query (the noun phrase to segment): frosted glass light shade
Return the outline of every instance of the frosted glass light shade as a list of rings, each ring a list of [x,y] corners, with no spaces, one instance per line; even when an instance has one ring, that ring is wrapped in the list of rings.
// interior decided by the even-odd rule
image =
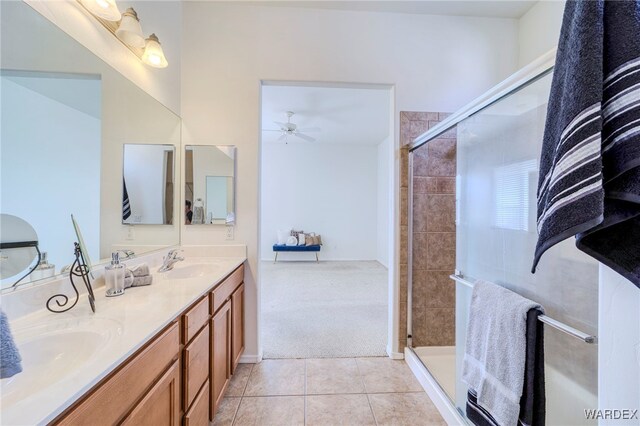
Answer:
[[[103,19],[110,21],[117,21],[121,19],[121,14],[114,0],[81,0],[82,5],[86,8],[93,14]]]
[[[133,8],[128,8],[122,15],[122,19],[118,28],[115,33],[120,40],[129,46],[141,48],[145,47],[145,41],[137,14]],[[102,2],[107,0],[98,0]]]
[[[156,35],[152,33],[146,40],[146,44],[144,52],[142,57],[142,61],[146,64],[158,68],[164,68],[168,66],[168,63],[164,55],[162,48]]]

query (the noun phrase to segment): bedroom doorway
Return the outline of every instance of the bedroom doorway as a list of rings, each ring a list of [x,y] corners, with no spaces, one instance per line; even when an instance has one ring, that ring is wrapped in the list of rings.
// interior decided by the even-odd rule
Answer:
[[[387,356],[389,337],[389,292],[392,275],[389,271],[394,251],[393,172],[394,168],[393,105],[393,88],[387,85],[331,85],[327,84],[263,82],[261,95],[260,248],[261,340],[264,358],[313,358]]]

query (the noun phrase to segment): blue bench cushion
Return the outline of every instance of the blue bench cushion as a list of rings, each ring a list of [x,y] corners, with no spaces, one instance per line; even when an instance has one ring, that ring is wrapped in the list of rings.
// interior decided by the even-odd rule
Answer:
[[[290,246],[285,245],[273,244],[273,252],[318,252],[322,249],[320,245]]]

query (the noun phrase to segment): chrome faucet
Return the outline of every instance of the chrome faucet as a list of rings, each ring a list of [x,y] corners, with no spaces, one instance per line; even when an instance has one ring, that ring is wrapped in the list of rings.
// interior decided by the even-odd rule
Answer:
[[[175,264],[180,261],[184,261],[184,257],[178,256],[179,250],[173,249],[168,252],[167,256],[165,256],[163,260],[163,264],[158,270],[159,273],[166,272],[172,270]]]
[[[134,256],[135,258],[135,252],[131,250],[127,249],[119,249],[121,250],[116,250],[116,252],[124,254],[122,255],[124,256],[120,256],[120,260],[124,260],[133,258]]]

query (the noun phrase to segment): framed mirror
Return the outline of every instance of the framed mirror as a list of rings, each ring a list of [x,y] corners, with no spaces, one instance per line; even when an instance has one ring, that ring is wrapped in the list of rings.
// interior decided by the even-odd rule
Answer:
[[[122,224],[167,225],[173,224],[174,208],[173,198],[174,186],[174,163],[175,147],[171,145],[135,144],[125,144],[123,148],[123,183],[122,198],[123,202],[122,219]]]
[[[41,270],[47,269],[47,277],[55,276],[74,261],[73,244],[77,239],[71,219],[72,214],[81,227],[86,251],[95,266],[106,263],[113,251],[124,249],[140,254],[178,244],[180,240],[179,205],[181,183],[175,182],[182,174],[174,168],[181,163],[181,120],[178,116],[106,63],[24,2],[1,2],[0,27],[1,86],[0,147],[0,213],[18,216],[30,224],[38,235],[38,248],[42,253]],[[123,195],[124,145],[160,146],[158,156],[166,156],[166,162],[161,160],[164,187],[148,192],[165,201],[154,209],[154,217],[141,212],[139,223],[123,222]],[[32,273],[20,283],[38,281],[42,274]],[[12,285],[13,279],[1,279],[2,289]]]
[[[236,163],[236,146],[188,145],[185,148],[185,201],[184,205],[185,211],[184,219],[186,225],[209,224],[216,225],[235,224],[235,185]]]

